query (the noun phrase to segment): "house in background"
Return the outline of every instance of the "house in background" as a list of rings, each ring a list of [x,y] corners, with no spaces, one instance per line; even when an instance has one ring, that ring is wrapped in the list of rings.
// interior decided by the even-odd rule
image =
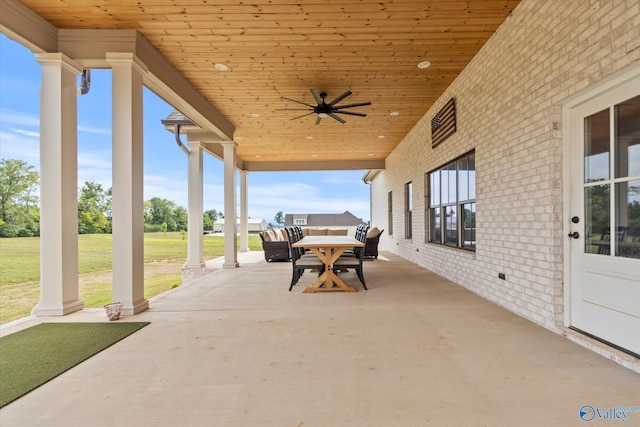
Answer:
[[[357,217],[348,211],[346,211],[340,214],[329,214],[325,213],[311,214],[285,214],[285,227],[292,226],[299,226],[305,228],[314,228],[347,229],[349,235],[353,235],[358,225],[364,222],[362,219]]]
[[[248,233],[256,233],[267,230],[268,225],[266,221],[262,218],[248,218]],[[213,227],[213,232],[224,232],[224,228],[225,222],[224,218],[215,221]],[[240,220],[238,217],[237,222],[237,230],[241,229],[240,228]]]

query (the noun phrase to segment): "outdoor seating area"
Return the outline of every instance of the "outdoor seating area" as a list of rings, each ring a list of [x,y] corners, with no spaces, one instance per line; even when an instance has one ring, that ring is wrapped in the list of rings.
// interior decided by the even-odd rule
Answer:
[[[316,281],[309,287],[304,290],[305,293],[338,291],[353,292],[357,290],[346,284],[337,274],[350,268],[354,268],[365,290],[367,289],[364,280],[362,264],[364,256],[364,243],[368,228],[368,224],[360,224],[356,230],[355,238],[343,235],[312,235],[304,236],[300,227],[287,227],[286,231],[289,236],[290,245],[295,258],[293,262],[293,278],[289,290],[291,290],[305,269],[314,269],[320,272]],[[318,261],[322,262],[320,267],[313,267],[313,263],[317,263]]]
[[[152,299],[149,310],[134,316],[124,316],[117,322],[151,322],[147,326],[0,410],[3,425],[54,426],[86,426],[107,418],[112,425],[203,426],[386,426],[449,425],[531,425],[562,426],[583,423],[578,414],[582,405],[636,405],[640,381],[638,375],[465,289],[390,252],[380,252],[377,262],[366,262],[368,292],[302,294],[302,290],[317,278],[314,274],[304,275],[291,293],[282,291],[292,272],[288,263],[267,263],[259,250],[240,254],[241,269],[222,269],[222,259],[211,276]],[[25,328],[37,322],[109,322],[103,310],[86,309],[61,318],[33,318],[13,328]],[[339,274],[348,283],[359,280],[354,272]],[[629,413],[625,425],[637,423],[640,413]]]
[[[269,262],[278,261],[291,261],[291,256],[290,244],[285,229],[278,229],[274,228],[259,233],[263,247],[265,261]],[[380,238],[385,229],[380,230],[376,227],[372,227],[366,235],[364,257],[366,259],[374,259],[378,257],[378,247]],[[348,235],[348,229],[310,228],[297,226],[301,231],[303,237],[310,235],[314,236],[317,235],[321,236],[332,235]]]

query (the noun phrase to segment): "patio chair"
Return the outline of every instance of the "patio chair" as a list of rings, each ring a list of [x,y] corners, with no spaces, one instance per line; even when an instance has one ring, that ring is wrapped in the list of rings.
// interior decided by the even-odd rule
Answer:
[[[281,230],[267,230],[259,233],[262,243],[265,259],[267,262],[276,261],[287,261],[290,259],[289,248],[289,243],[284,236],[280,237],[281,233]]]
[[[345,255],[338,258],[333,265],[334,270],[342,270],[350,268],[355,269],[357,275],[365,290],[368,290],[365,281],[363,271],[363,266],[365,247],[356,247],[353,249],[355,256]],[[360,233],[356,232],[356,239],[364,243],[365,243],[368,229],[368,225],[364,224],[361,228]]]
[[[295,248],[290,245],[300,240],[297,236],[298,232],[292,227],[286,227],[285,229],[291,249],[292,278],[289,290],[289,292],[302,276],[305,270],[317,270],[321,275],[324,270],[324,263],[313,254],[305,254],[304,248]]]
[[[367,258],[373,258],[377,259],[378,255],[378,246],[380,237],[384,231],[384,229],[379,231],[375,235],[366,238],[365,246],[365,250],[364,257]],[[374,227],[368,234],[371,235],[371,231],[376,232],[378,229]]]
[[[366,237],[367,232],[365,231],[365,227],[369,227],[364,223],[362,223],[357,226],[354,237],[359,241],[363,241],[363,238],[367,238]],[[356,252],[355,248],[346,249],[342,256],[345,257],[356,257],[358,256]]]

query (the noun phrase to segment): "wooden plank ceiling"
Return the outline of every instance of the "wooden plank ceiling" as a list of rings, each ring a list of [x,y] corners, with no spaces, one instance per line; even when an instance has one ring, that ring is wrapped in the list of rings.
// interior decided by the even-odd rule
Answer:
[[[250,0],[21,0],[24,4],[58,28],[75,29],[136,29],[152,43],[235,127],[239,159],[248,162],[283,162],[384,160],[461,71],[516,6],[520,0],[347,0]],[[305,106],[280,99],[285,97],[316,105],[310,88],[327,93],[330,101],[349,89],[353,94],[337,105],[371,101],[371,105],[347,110],[366,113],[367,117],[344,115],[345,125],[329,117],[316,126],[316,114],[291,120],[307,111],[281,111]],[[424,69],[417,68],[420,61],[430,61],[431,67]],[[218,71],[214,64],[227,64],[229,71]]]

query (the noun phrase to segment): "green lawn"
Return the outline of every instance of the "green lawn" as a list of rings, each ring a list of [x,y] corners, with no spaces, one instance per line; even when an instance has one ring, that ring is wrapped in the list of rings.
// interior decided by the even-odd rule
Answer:
[[[29,315],[39,298],[40,267],[39,262],[39,238],[1,238],[0,243],[0,323],[5,323]],[[146,233],[144,241],[145,271],[145,297],[149,298],[181,284],[181,268],[186,260],[187,252],[187,241],[181,232],[171,233]],[[79,235],[80,298],[84,301],[86,307],[101,307],[111,301],[111,234]],[[204,236],[204,255],[207,260],[222,256],[224,252],[223,236]],[[259,235],[249,234],[249,250],[262,250]]]

